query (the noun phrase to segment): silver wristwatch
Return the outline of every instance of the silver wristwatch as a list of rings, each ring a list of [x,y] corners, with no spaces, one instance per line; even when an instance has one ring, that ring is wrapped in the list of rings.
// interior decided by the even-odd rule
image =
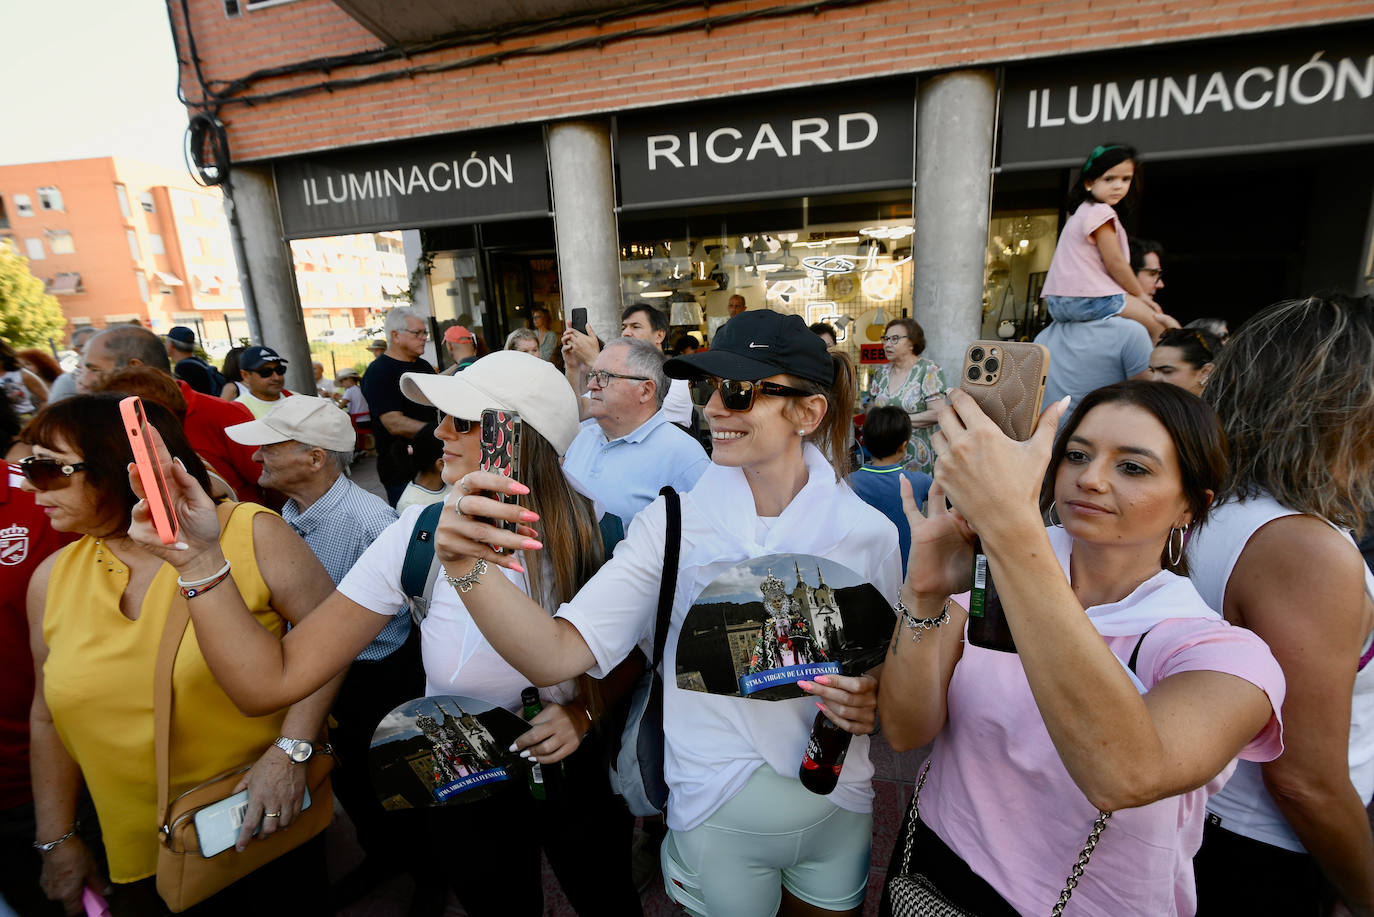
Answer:
[[[314,746],[312,742],[304,740],[290,738],[282,736],[277,738],[273,744],[284,751],[292,762],[298,764],[306,763],[314,753]]]

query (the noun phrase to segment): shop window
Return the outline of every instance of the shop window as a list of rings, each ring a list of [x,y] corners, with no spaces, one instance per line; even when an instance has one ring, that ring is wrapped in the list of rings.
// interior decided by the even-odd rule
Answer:
[[[136,273],[136,279],[140,296],[140,300],[146,304],[150,297],[149,284],[146,275],[141,271]]]
[[[66,230],[47,230],[46,235],[49,247],[53,254],[73,254],[75,250],[72,234]]]
[[[33,261],[45,259],[46,253],[41,239],[35,238],[25,239],[25,245],[28,258]]]
[[[155,213],[154,197],[150,191],[145,191],[140,193],[140,201],[142,210],[147,213]]]
[[[749,309],[767,308],[800,316],[808,325],[824,323],[834,328],[837,344],[860,368],[860,383],[866,385],[868,372],[861,362],[882,363],[881,339],[886,321],[912,313],[912,216],[910,191],[902,190],[730,205],[688,212],[677,218],[656,215],[633,222],[621,216],[621,272],[623,302],[646,301],[668,314],[670,329],[664,350],[675,351],[688,335],[708,342],[729,318],[730,299],[740,295]]]
[[[33,217],[33,209],[31,200],[29,196],[24,194],[14,194],[13,199],[17,216]]]
[[[165,249],[163,239],[160,234],[150,234],[149,238],[151,251],[155,255],[165,255]]]
[[[64,210],[63,201],[60,191],[54,186],[45,186],[37,189],[41,209],[45,211],[50,211],[61,212]]]
[[[126,221],[131,218],[131,210],[127,190],[123,184],[115,184],[115,191],[121,214]]]
[[[125,232],[131,255],[136,260],[141,260],[141,251],[136,230],[129,229]]]
[[[983,337],[987,339],[1031,340],[1050,320],[1040,300],[1040,293],[1056,246],[1058,234],[1058,211],[1049,209],[996,212],[990,220],[983,299]]]

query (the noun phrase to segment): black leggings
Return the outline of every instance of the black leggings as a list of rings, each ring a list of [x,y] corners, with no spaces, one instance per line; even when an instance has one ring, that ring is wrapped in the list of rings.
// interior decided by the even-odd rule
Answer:
[[[643,908],[631,878],[630,857],[633,819],[623,802],[610,791],[600,740],[594,732],[588,735],[578,750],[563,761],[563,787],[544,801],[535,801],[524,786],[514,786],[487,799],[430,810],[430,832],[442,868],[465,911],[472,917],[536,917],[543,913],[540,850],[544,852],[565,894],[578,914],[611,917],[640,917]]]
[[[1288,917],[1317,917],[1327,914],[1335,896],[1310,854],[1291,851],[1240,835],[1209,822],[1205,824],[1202,845],[1194,860],[1199,916],[1241,914],[1273,914]]]

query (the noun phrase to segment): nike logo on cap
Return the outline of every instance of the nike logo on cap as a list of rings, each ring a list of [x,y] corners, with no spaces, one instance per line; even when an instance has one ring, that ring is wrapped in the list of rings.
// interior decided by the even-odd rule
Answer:
[[[749,345],[749,349],[768,349],[769,345],[763,344],[759,344],[751,342]]]

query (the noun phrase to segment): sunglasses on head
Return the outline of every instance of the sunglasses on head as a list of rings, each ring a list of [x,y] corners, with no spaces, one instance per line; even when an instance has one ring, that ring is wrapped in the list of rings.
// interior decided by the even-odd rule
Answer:
[[[30,455],[20,459],[18,464],[25,479],[37,489],[43,491],[62,489],[69,485],[71,476],[87,468],[87,463],[65,463],[52,458]]]
[[[707,396],[698,403],[705,404],[709,399],[711,390],[720,392],[722,406],[728,410],[736,412],[746,412],[752,409],[757,394],[780,396],[807,396],[812,394],[795,388],[767,381],[748,381],[723,379],[708,376],[698,380],[711,388],[698,393]]]
[[[473,428],[479,426],[479,421],[468,420],[447,414],[440,409],[436,409],[437,417],[436,425],[441,426],[446,418],[451,419],[456,433],[461,435],[469,433]]]
[[[286,366],[279,364],[274,368],[259,368],[252,371],[262,378],[269,378],[274,375],[279,375],[284,376],[287,371]]]

